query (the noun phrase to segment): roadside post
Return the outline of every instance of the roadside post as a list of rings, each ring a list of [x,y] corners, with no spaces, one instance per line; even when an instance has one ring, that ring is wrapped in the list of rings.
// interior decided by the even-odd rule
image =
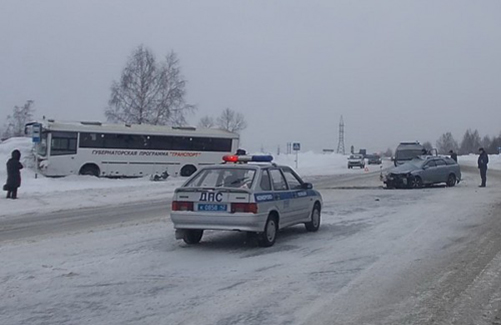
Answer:
[[[38,170],[38,153],[40,140],[41,132],[41,124],[35,122],[32,126],[32,141],[35,145],[35,179],[37,178]]]
[[[294,150],[296,155],[295,162],[296,170],[298,167],[298,153],[300,150],[300,143],[298,142],[294,142],[292,145],[292,149]]]

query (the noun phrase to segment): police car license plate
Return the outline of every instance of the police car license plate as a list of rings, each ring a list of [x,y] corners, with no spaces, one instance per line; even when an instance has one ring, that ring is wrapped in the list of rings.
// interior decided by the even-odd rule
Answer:
[[[225,204],[198,204],[198,211],[217,212],[227,211],[227,205]]]

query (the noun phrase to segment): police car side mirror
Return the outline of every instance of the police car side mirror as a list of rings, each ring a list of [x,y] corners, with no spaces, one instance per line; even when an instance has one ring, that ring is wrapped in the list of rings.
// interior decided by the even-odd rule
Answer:
[[[312,189],[313,187],[314,186],[310,183],[306,183],[308,182],[304,183],[303,183],[301,187],[303,188],[301,189]]]

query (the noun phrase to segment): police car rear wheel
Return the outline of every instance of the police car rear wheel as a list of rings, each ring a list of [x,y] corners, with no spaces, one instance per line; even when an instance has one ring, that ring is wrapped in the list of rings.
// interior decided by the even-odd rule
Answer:
[[[184,236],[183,239],[186,244],[198,244],[200,241],[203,235],[203,230],[185,230]]]
[[[259,239],[259,246],[264,247],[268,247],[272,246],[275,242],[278,229],[278,225],[275,216],[271,215],[272,216],[269,216],[263,233],[260,234]]]
[[[305,224],[306,230],[311,232],[315,232],[319,229],[320,225],[321,214],[320,213],[320,208],[318,204],[315,204],[311,214],[311,221],[306,223]]]

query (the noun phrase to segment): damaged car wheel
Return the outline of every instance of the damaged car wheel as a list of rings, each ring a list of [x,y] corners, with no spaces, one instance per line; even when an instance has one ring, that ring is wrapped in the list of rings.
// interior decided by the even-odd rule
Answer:
[[[446,183],[446,184],[448,187],[452,187],[455,186],[456,182],[456,176],[454,174],[450,174]]]
[[[418,176],[416,176],[411,179],[410,184],[412,188],[421,188],[423,187],[423,183],[422,179]]]

